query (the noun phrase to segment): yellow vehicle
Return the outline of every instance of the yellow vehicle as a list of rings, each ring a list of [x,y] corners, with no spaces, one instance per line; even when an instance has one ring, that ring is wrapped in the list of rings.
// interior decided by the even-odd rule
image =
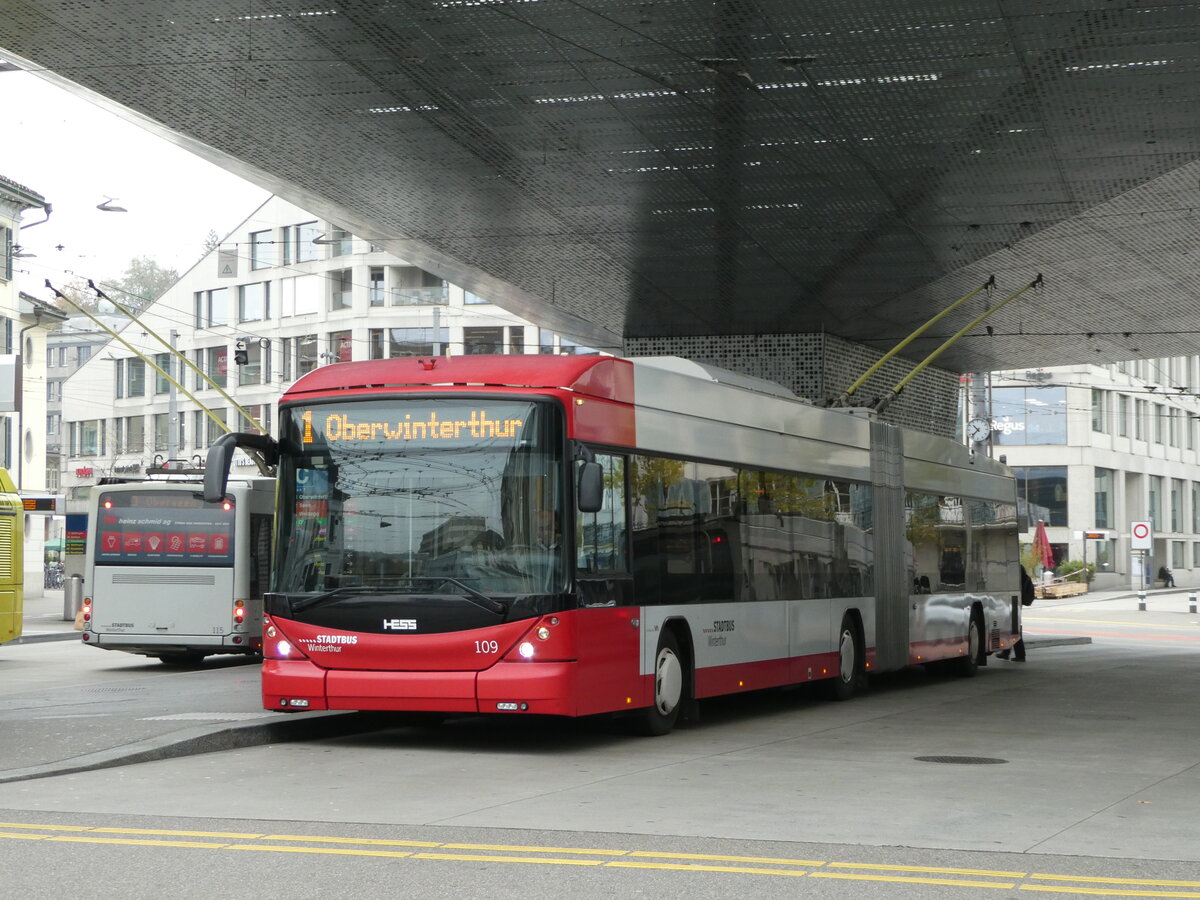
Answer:
[[[23,528],[24,522],[23,505],[9,473],[0,468],[0,644],[20,637],[22,633],[23,615]]]

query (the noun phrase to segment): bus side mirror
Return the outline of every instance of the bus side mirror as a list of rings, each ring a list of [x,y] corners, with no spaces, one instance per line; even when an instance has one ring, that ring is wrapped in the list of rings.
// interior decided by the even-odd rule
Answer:
[[[216,440],[209,449],[206,459],[203,488],[203,497],[205,502],[214,503],[224,500],[226,494],[228,478],[233,454],[237,445],[236,434],[227,433]]]
[[[278,458],[278,444],[268,436],[255,433],[231,433],[220,436],[210,447],[206,459],[203,492],[204,502],[221,502],[225,497],[229,473],[234,451],[237,447],[246,447],[259,452],[267,465],[273,466]]]
[[[590,461],[581,463],[578,474],[577,499],[579,511],[586,513],[594,513],[600,511],[603,505],[603,495],[604,491],[602,466],[598,462]]]

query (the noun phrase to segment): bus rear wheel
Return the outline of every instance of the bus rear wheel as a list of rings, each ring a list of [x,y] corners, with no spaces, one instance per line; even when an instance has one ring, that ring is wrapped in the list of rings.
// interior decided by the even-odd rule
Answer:
[[[829,681],[827,690],[829,699],[839,701],[851,700],[855,695],[858,681],[861,674],[862,661],[854,618],[847,613],[843,618],[838,635],[838,669],[833,679]]]
[[[956,673],[961,677],[972,677],[977,674],[983,653],[982,648],[982,623],[978,610],[972,610],[967,637],[967,653],[956,660]]]
[[[653,704],[638,715],[637,726],[639,733],[650,736],[665,735],[673,729],[678,719],[685,696],[687,680],[687,666],[679,651],[678,642],[672,631],[666,630],[660,640],[655,657],[654,670],[654,689]]]
[[[192,667],[201,665],[206,655],[197,651],[160,654],[153,655],[160,660],[164,665],[176,667]]]

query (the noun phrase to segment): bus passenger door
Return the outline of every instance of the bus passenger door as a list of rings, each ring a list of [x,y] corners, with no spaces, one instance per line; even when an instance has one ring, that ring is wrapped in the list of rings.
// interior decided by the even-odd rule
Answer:
[[[630,697],[639,698],[640,629],[633,624],[639,613],[633,605],[633,582],[629,562],[626,492],[627,459],[623,456],[595,454],[604,472],[604,496],[602,508],[596,513],[575,513],[575,588],[579,608],[574,614],[577,619],[580,715],[626,708]]]

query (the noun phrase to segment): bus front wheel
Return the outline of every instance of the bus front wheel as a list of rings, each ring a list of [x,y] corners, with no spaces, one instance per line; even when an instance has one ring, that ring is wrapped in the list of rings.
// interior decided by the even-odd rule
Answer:
[[[677,640],[672,631],[666,630],[661,637],[655,657],[654,670],[654,689],[653,704],[641,713],[638,723],[640,733],[651,736],[668,734],[676,724],[685,695],[687,679],[686,663],[680,653]]]

